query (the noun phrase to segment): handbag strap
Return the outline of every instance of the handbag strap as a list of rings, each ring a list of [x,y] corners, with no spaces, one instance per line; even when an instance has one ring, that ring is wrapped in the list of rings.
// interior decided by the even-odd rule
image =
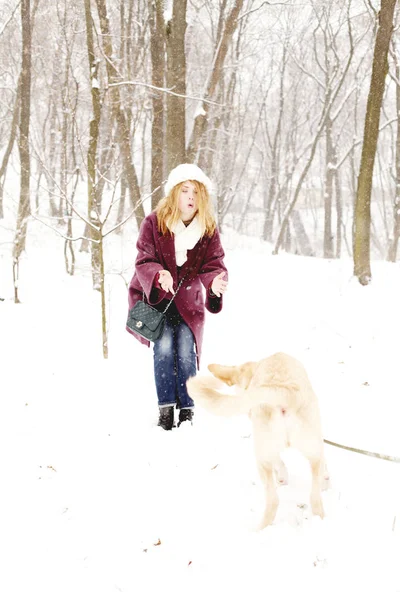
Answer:
[[[177,288],[174,294],[168,303],[166,307],[162,312],[163,314],[166,313],[166,312],[172,303],[180,288],[185,278],[184,276],[178,284]]]
[[[166,307],[162,312],[162,314],[166,313],[166,312],[172,303],[180,288],[186,276],[184,276],[180,281],[175,292],[172,297],[168,303]],[[145,303],[146,298],[145,297],[144,289],[143,291],[143,300]]]

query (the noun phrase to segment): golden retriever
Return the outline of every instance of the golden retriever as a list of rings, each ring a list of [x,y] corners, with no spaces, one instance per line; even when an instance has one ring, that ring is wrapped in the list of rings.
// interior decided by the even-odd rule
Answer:
[[[321,491],[327,484],[329,477],[326,470],[323,452],[323,441],[318,402],[303,365],[296,359],[284,353],[280,352],[257,362],[249,362],[239,366],[224,366],[213,363],[207,367],[215,377],[197,375],[187,381],[188,393],[195,402],[217,415],[230,416],[247,413],[252,423],[255,455],[261,479],[266,489],[266,508],[260,525],[260,529],[272,524],[275,518],[279,502],[274,474],[274,470],[279,483],[285,483],[287,478],[285,466],[280,457],[281,452],[288,447],[296,448],[307,458],[311,466],[312,480],[310,503],[313,514],[324,518],[324,512]],[[239,389],[236,394],[226,394],[218,390],[223,387],[221,381],[230,386],[236,385]]]

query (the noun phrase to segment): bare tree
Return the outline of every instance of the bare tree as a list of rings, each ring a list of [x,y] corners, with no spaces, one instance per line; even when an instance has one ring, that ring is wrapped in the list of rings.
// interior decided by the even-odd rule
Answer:
[[[274,214],[272,209],[276,205],[276,201],[279,187],[279,171],[280,167],[281,139],[285,100],[284,86],[287,66],[288,42],[288,37],[287,35],[283,45],[282,54],[282,58],[278,75],[279,79],[279,97],[277,118],[272,120],[271,127],[275,126],[275,131],[267,136],[271,141],[271,172],[268,192],[264,195],[265,221],[263,231],[263,238],[268,241],[271,241],[273,230],[273,222]],[[267,111],[265,111],[265,127],[268,128],[270,121],[268,118]]]
[[[396,87],[396,112],[397,116],[395,150],[395,190],[393,208],[393,230],[392,237],[389,243],[388,261],[396,262],[399,241],[400,239],[400,60],[399,60],[396,47],[394,47],[392,54],[395,66],[394,82]]]
[[[186,94],[186,67],[185,44],[187,0],[173,0],[173,6],[172,17],[166,22],[166,38],[167,60],[166,82],[168,88],[183,96]],[[167,132],[166,136],[167,152],[166,160],[168,172],[178,164],[185,162],[186,151],[185,146],[186,113],[185,98],[167,94]]]
[[[348,16],[347,23],[349,45],[347,55],[340,69],[338,63],[332,73],[325,81],[328,87],[324,89],[321,113],[318,119],[318,124],[312,140],[306,150],[307,158],[297,182],[294,194],[292,199],[285,209],[280,229],[274,248],[273,253],[276,254],[281,246],[285,237],[285,230],[288,224],[290,216],[296,204],[307,175],[311,168],[317,149],[318,143],[324,132],[328,129],[327,137],[329,141],[328,146],[328,155],[330,159],[336,159],[336,154],[333,149],[331,128],[335,117],[332,116],[332,110],[345,82],[354,54],[354,44],[351,21]],[[331,244],[326,242],[327,237],[331,238],[332,234],[331,223],[331,197],[329,197],[329,203],[325,202],[325,217],[324,228],[325,252],[328,251],[331,256]],[[332,165],[328,165],[327,169],[329,176],[329,186],[332,186],[333,176],[333,170]],[[309,71],[308,74],[314,79],[316,79],[315,75]],[[304,72],[304,67],[298,63],[299,68]],[[318,87],[325,87],[318,80]],[[322,70],[326,73],[326,65]],[[332,49],[335,55],[336,50]],[[336,169],[336,160],[334,167]]]
[[[137,206],[136,216],[138,228],[145,216],[143,207],[140,203],[140,189],[135,167],[133,162],[130,141],[130,132],[127,120],[122,104],[119,85],[115,85],[121,80],[121,76],[114,63],[114,59],[112,37],[108,15],[106,0],[96,0],[97,8],[100,21],[100,26],[102,37],[102,48],[106,62],[106,69],[113,115],[117,124],[118,139],[121,151],[121,156],[124,166],[126,179],[129,191],[132,206]]]
[[[3,207],[3,195],[4,183],[6,176],[8,164],[17,135],[20,116],[20,111],[21,79],[21,75],[18,80],[11,123],[9,139],[0,168],[0,218],[3,218],[4,214]]]
[[[234,5],[226,20],[222,35],[217,41],[217,46],[215,50],[214,58],[209,77],[200,107],[196,114],[187,150],[187,158],[188,162],[195,162],[200,149],[201,140],[207,128],[209,105],[205,100],[209,100],[213,99],[215,91],[221,77],[225,60],[230,43],[237,28],[239,15],[243,6],[244,0],[235,0]]]
[[[47,3],[31,0],[31,53],[32,87],[29,137],[31,213],[58,226],[66,236],[64,255],[68,273],[86,257],[74,252],[76,208],[83,214],[86,228],[82,245],[91,248],[96,286],[100,290],[101,268],[99,237],[109,196],[115,196],[108,221],[115,224],[121,246],[126,231],[134,236],[144,212],[140,199],[145,188],[153,209],[162,195],[162,183],[168,169],[185,160],[197,162],[210,176],[215,184],[219,224],[269,240],[291,252],[338,257],[344,252],[353,253],[352,227],[365,114],[378,21],[366,12],[379,2],[363,2],[336,0],[272,2],[231,0],[56,0]],[[0,219],[1,232],[13,232],[22,210],[15,173],[23,180],[26,169],[19,171],[23,154],[22,84],[21,45],[20,0],[6,1],[0,8]],[[387,78],[381,105],[381,118],[371,194],[371,256],[399,260],[400,204],[400,79],[397,48],[393,48],[391,79]],[[128,206],[140,208],[126,229],[117,225],[124,221]],[[76,25],[83,21],[86,8],[92,39],[89,53],[86,30]],[[352,51],[347,28],[348,22],[355,43],[350,68],[348,62]],[[106,263],[117,244],[105,244]],[[36,5],[40,27],[32,27]],[[398,47],[398,27],[392,37]],[[382,1],[382,12],[387,10],[387,3]],[[82,209],[82,196],[88,204]]]
[[[164,128],[164,101],[162,93],[154,90],[152,94],[152,118],[151,141],[151,186],[152,190],[160,188],[152,197],[152,209],[154,209],[164,193],[161,187],[163,179]],[[165,49],[163,7],[163,0],[150,0],[149,5],[151,42],[152,85],[157,88],[162,88],[164,85],[165,73]],[[183,128],[183,140],[185,134]]]
[[[31,84],[31,25],[30,0],[21,0],[22,47],[21,80],[21,96],[20,94],[21,105],[19,113],[20,117],[19,130],[19,141],[18,146],[19,150],[21,170],[20,175],[20,196],[18,210],[16,231],[14,241],[13,260],[14,301],[19,304],[18,290],[19,272],[19,266],[21,255],[25,248],[26,242],[27,225],[30,209],[30,158],[29,139],[30,119],[31,105],[30,107]]]
[[[386,77],[388,70],[388,54],[393,28],[393,19],[396,0],[382,0],[378,18],[379,24],[376,35],[371,79],[366,111],[362,152],[358,182],[354,221],[354,274],[362,285],[367,285],[371,279],[370,256],[371,217],[371,196],[374,165],[379,131],[380,113],[381,109]]]
[[[101,290],[101,258],[99,250],[99,242],[100,234],[99,230],[100,222],[100,206],[97,205],[96,186],[97,182],[98,160],[98,146],[101,116],[101,103],[98,71],[99,63],[95,56],[93,34],[93,28],[91,8],[91,0],[84,0],[85,10],[86,33],[91,89],[91,96],[93,113],[90,121],[89,136],[89,141],[87,153],[87,178],[88,200],[88,223],[86,224],[84,240],[87,243],[88,234],[92,238],[91,247],[92,276],[94,289]]]

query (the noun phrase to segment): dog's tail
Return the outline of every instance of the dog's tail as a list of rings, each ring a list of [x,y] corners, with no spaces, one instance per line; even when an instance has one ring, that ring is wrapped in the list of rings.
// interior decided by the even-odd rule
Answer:
[[[275,385],[273,386],[263,386],[251,388],[247,390],[236,390],[236,394],[225,394],[218,391],[224,384],[214,377],[197,375],[187,381],[187,387],[189,395],[194,401],[216,415],[229,417],[235,415],[246,414],[253,408],[261,404],[265,404],[272,408],[279,408],[286,409],[288,405],[288,395],[299,388]]]

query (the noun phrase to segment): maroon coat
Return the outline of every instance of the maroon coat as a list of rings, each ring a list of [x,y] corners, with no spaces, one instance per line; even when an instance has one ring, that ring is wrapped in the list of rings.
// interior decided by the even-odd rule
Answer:
[[[173,287],[176,292],[178,280],[185,279],[174,300],[177,310],[194,335],[197,351],[197,361],[199,366],[202,346],[205,312],[204,307],[212,313],[217,313],[221,311],[223,303],[222,297],[210,297],[209,290],[212,282],[216,275],[227,270],[223,262],[224,254],[218,230],[210,237],[203,236],[193,249],[187,251],[187,260],[182,266],[178,275],[175,253],[174,238],[172,234],[163,235],[158,231],[156,214],[153,212],[143,220],[136,245],[138,252],[135,264],[135,272],[129,286],[129,309],[142,299],[143,290],[150,305],[156,305],[163,299],[169,299],[173,296],[158,287],[157,282],[157,274],[162,269],[168,270],[172,275],[174,283]],[[150,343],[139,335],[127,329],[135,337],[148,347]],[[201,284],[206,288],[205,301]]]

